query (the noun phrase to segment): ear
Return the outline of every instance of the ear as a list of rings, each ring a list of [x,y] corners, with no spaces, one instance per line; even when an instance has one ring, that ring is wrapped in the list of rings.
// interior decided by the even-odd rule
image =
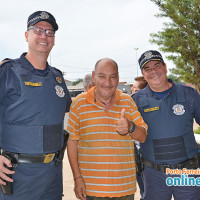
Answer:
[[[119,72],[118,74],[118,85],[119,83]]]
[[[165,63],[164,65],[166,73],[166,75],[168,71],[167,70],[167,65]]]
[[[88,89],[91,89],[92,88],[92,84],[88,84]]]
[[[146,78],[146,77],[143,72],[143,70],[141,70],[142,76],[144,77],[145,81],[147,81]]]
[[[92,80],[94,84],[95,82],[95,71],[92,71]]]
[[[28,41],[28,32],[26,30],[25,35],[25,39],[27,43]]]
[[[53,45],[55,45],[55,37],[54,35],[53,41]]]

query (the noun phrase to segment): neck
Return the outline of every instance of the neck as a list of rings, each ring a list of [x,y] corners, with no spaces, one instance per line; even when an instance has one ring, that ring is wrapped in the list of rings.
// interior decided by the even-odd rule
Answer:
[[[110,97],[107,99],[100,97],[95,91],[95,99],[101,103],[104,107],[109,109],[114,103],[115,101],[115,95],[114,94]]]
[[[42,70],[46,69],[46,65],[48,57],[48,55],[40,54],[36,55],[33,53],[28,52],[25,57],[26,57],[27,60],[32,64],[34,68]]]
[[[167,81],[168,82],[165,82],[162,86],[158,86],[152,85],[154,86],[149,85],[151,89],[155,92],[161,92],[165,91],[171,87],[173,85],[171,83]]]

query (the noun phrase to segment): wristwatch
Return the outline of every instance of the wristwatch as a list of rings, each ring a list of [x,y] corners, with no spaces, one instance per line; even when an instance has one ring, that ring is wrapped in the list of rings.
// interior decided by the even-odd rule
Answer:
[[[135,128],[135,126],[134,122],[130,121],[132,125],[131,126],[130,130],[129,131],[130,133],[134,132]]]

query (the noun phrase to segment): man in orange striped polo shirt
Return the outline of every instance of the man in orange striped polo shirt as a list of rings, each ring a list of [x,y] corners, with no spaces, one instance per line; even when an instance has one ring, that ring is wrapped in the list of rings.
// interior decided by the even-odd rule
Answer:
[[[136,189],[136,173],[134,153],[134,144],[133,139],[141,142],[145,142],[147,131],[147,126],[137,109],[137,106],[130,96],[117,90],[117,86],[119,81],[118,66],[114,60],[107,58],[105,58],[98,61],[92,74],[96,87],[92,87],[87,93],[83,93],[77,96],[71,105],[67,129],[70,135],[67,148],[69,161],[71,166],[74,178],[75,184],[74,190],[77,198],[83,200],[107,200],[111,199],[116,200],[133,200]]]

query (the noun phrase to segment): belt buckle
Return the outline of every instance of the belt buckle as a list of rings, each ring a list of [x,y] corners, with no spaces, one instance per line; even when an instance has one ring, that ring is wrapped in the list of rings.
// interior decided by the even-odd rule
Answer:
[[[55,155],[55,153],[50,153],[52,154],[46,154],[43,162],[45,163],[49,163],[50,162],[54,159]]]

